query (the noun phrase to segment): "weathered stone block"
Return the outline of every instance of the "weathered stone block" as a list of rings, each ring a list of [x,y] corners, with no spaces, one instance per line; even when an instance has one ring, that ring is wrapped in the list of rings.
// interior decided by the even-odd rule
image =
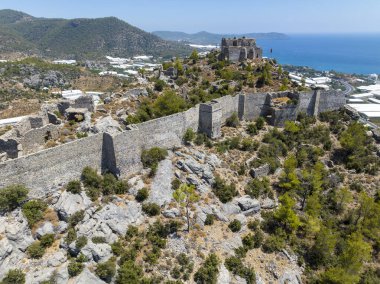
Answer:
[[[256,178],[266,176],[268,175],[270,171],[270,167],[269,164],[264,164],[264,165],[258,168],[251,169],[250,171],[250,175],[254,178]]]

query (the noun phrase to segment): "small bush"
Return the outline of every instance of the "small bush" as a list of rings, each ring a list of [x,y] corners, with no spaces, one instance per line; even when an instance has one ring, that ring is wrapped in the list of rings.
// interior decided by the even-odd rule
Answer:
[[[204,223],[206,225],[212,225],[214,224],[215,216],[212,214],[207,214],[206,219]]]
[[[258,132],[257,126],[255,124],[251,123],[247,125],[247,130],[246,128],[247,133],[251,135],[252,136],[256,135]]]
[[[228,226],[232,232],[236,232],[240,231],[242,226],[240,221],[236,219],[234,219],[234,220],[230,222]]]
[[[257,220],[253,220],[249,221],[247,226],[250,230],[255,231],[259,228],[260,222]]]
[[[39,221],[43,219],[44,212],[45,212],[48,206],[45,201],[37,200],[31,200],[26,203],[22,206],[22,210],[23,214],[27,220],[29,225],[29,227],[31,227]]]
[[[175,191],[176,190],[181,186],[182,182],[177,178],[173,180],[171,184],[172,185],[172,189]]]
[[[39,259],[43,256],[45,252],[45,248],[42,246],[41,245],[40,241],[37,241],[33,243],[27,248],[27,253],[29,256],[30,257],[34,259]]]
[[[258,248],[261,247],[262,244],[264,239],[264,235],[262,231],[261,230],[257,230],[255,233],[253,238],[254,242],[254,248]]]
[[[11,185],[0,190],[0,211],[8,211],[8,212],[13,210],[20,206],[27,198],[27,195],[29,190],[24,187],[25,186],[19,185]]]
[[[142,152],[141,159],[142,162],[144,167],[147,168],[156,169],[158,165],[158,163],[166,158],[168,154],[167,150],[157,147],[155,147],[148,150],[145,150]]]
[[[78,237],[76,241],[75,246],[77,250],[81,250],[82,248],[86,246],[88,241],[87,242],[87,237],[83,236],[79,236],[81,237]]]
[[[92,242],[95,244],[106,243],[106,238],[104,237],[96,236],[92,238]]]
[[[68,222],[71,227],[75,227],[78,223],[82,221],[85,215],[85,214],[84,210],[79,210],[81,211],[78,211],[71,216],[69,218]]]
[[[111,282],[111,281],[114,276],[116,272],[116,265],[114,260],[112,259],[109,260],[105,262],[101,263],[100,262],[97,266],[95,272],[98,277],[108,283]]]
[[[285,242],[283,238],[279,236],[274,235],[270,235],[265,241],[262,247],[264,252],[269,253],[280,251],[285,247]]]
[[[55,239],[55,235],[53,234],[45,234],[47,235],[42,236],[40,240],[40,242],[41,246],[45,248],[49,247],[53,244]]]
[[[67,191],[72,193],[73,194],[80,194],[81,192],[81,184],[79,180],[74,180],[69,182],[66,188]]]
[[[255,242],[254,237],[252,234],[247,234],[249,235],[244,236],[242,240],[244,247],[246,247],[248,249],[253,249],[254,247]]]
[[[229,127],[234,127],[234,128],[238,127],[240,122],[239,123],[239,119],[237,113],[233,113],[228,119],[227,117],[226,124]]]
[[[24,284],[25,282],[25,275],[22,271],[21,269],[12,269],[8,271],[8,272],[0,283],[3,284]]]
[[[213,186],[213,191],[216,196],[217,196],[222,203],[226,203],[232,200],[238,193],[234,184],[227,184],[218,176],[215,177],[215,182]]]
[[[78,275],[82,272],[84,268],[84,264],[80,262],[78,262],[74,259],[73,259],[69,262],[68,267],[68,273],[70,277],[74,277]]]
[[[183,139],[184,143],[187,144],[188,144],[194,140],[196,136],[196,133],[192,130],[194,129],[188,128],[185,133]]]
[[[72,242],[76,240],[77,236],[76,232],[74,228],[69,228],[65,240],[68,245],[72,243]]]
[[[119,256],[123,253],[124,249],[123,245],[121,241],[117,241],[113,243],[112,242],[111,247],[112,251],[114,255]]]
[[[134,237],[138,236],[138,228],[136,226],[130,225],[129,224],[126,234],[126,239],[129,240],[133,238]]]
[[[149,196],[149,192],[147,188],[143,188],[141,189],[137,192],[136,198],[135,196],[136,200],[136,201],[141,202],[145,201]]]
[[[244,266],[241,259],[237,257],[230,257],[225,260],[225,267],[235,275],[237,275],[245,279],[247,283],[247,284],[251,284],[256,283],[256,278],[254,270],[250,268]]]
[[[100,175],[99,176],[96,170],[91,168],[92,167],[85,167],[82,172],[81,178],[83,182],[86,187],[101,188],[102,178]]]
[[[246,194],[247,194],[253,198],[258,198],[261,196],[268,196],[271,190],[270,187],[270,183],[268,178],[265,178],[261,179],[255,178],[248,183],[245,189]]]
[[[265,124],[265,119],[262,117],[258,117],[255,122],[256,122],[256,126],[258,130],[262,130]]]
[[[142,210],[149,216],[155,216],[159,215],[161,210],[160,206],[154,203],[145,203],[144,205],[143,203]]]
[[[99,198],[101,194],[101,190],[100,188],[90,187],[86,187],[86,194],[94,203]]]
[[[206,259],[204,263],[200,266],[199,270],[195,273],[194,277],[194,281],[197,283],[202,284],[212,284],[217,282],[217,280],[219,272],[219,266],[220,262],[218,258],[215,254],[210,254]]]
[[[195,138],[194,143],[199,146],[205,144],[207,144],[209,140],[209,139],[206,134],[202,133],[198,133]]]

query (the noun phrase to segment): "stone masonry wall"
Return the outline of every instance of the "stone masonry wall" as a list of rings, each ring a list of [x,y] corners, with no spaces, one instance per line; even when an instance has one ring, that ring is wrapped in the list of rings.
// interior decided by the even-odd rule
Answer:
[[[184,112],[146,122],[131,127],[131,129],[115,135],[103,133],[75,141],[30,155],[0,163],[0,188],[10,184],[23,184],[32,189],[32,196],[40,196],[58,189],[65,183],[71,180],[80,178],[83,167],[90,166],[101,171],[109,170],[119,176],[126,176],[139,171],[142,167],[140,158],[142,150],[156,146],[167,148],[173,148],[181,145],[183,135],[188,128],[198,131],[205,132],[211,129],[202,129],[202,126],[221,127],[230,116],[235,112],[243,119],[251,120],[259,116],[270,114],[270,94],[249,94],[247,95],[227,96],[217,99],[212,103],[220,106],[218,111],[209,115],[204,113],[199,105]],[[312,101],[316,94],[301,95],[296,109],[314,110],[317,106],[319,112],[339,108],[345,105],[344,94],[331,93],[321,93],[319,104]],[[290,115],[294,117],[293,108]]]

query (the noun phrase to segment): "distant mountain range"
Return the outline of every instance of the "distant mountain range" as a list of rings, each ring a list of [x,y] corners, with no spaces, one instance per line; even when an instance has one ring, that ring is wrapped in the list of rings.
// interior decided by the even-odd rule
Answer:
[[[273,33],[258,33],[236,34],[215,34],[203,31],[195,34],[190,34],[182,32],[162,31],[156,31],[152,33],[163,39],[173,41],[204,45],[215,45],[220,44],[222,38],[245,37],[249,38],[264,39],[285,39],[289,37],[285,34],[272,32]]]
[[[93,59],[102,57],[106,55],[122,57],[126,57],[145,54],[166,57],[187,55],[191,52],[191,48],[182,43],[167,41],[133,26],[119,19],[112,17],[93,19],[58,19],[36,18],[25,13],[12,10],[0,10],[0,54],[19,52],[29,55],[37,55],[52,58],[75,59]]]

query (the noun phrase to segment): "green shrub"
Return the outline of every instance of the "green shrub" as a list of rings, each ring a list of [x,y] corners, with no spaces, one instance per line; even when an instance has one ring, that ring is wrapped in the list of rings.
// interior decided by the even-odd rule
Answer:
[[[80,262],[77,262],[75,258],[71,260],[70,261],[68,265],[68,273],[70,277],[74,277],[78,275],[82,272],[84,268],[84,264]]]
[[[76,212],[71,216],[69,217],[68,222],[71,227],[75,227],[78,223],[82,221],[85,215],[85,214],[84,210],[81,210]]]
[[[96,236],[92,238],[92,242],[95,244],[105,243],[107,242],[105,237]]]
[[[259,229],[260,222],[257,220],[252,220],[250,221],[249,221],[247,226],[250,230],[255,231],[258,229]]]
[[[79,180],[74,180],[69,182],[66,188],[67,191],[72,193],[75,194],[80,194],[81,192],[81,184]]]
[[[175,191],[176,190],[181,186],[182,182],[177,178],[176,178],[172,181],[171,186],[172,184],[172,189]]]
[[[264,235],[262,231],[260,229],[256,231],[253,237],[254,243],[254,248],[258,248],[261,247],[262,244],[264,239]]]
[[[185,133],[183,139],[184,143],[187,144],[188,144],[192,141],[193,141],[196,136],[196,133],[192,130],[194,129],[188,128]]]
[[[247,125],[247,130],[246,128],[247,133],[251,135],[252,136],[256,135],[258,132],[257,126],[255,124],[251,123]]]
[[[139,284],[137,283],[142,283],[141,281],[144,275],[144,273],[142,267],[137,265],[137,264],[130,260],[131,261],[127,261],[121,265],[118,271],[115,283],[118,284],[134,283]]]
[[[255,122],[256,122],[256,126],[258,130],[262,130],[265,124],[265,119],[262,117],[258,117]]]
[[[48,206],[46,202],[39,200],[31,200],[26,203],[22,206],[22,210],[23,214],[28,221],[29,227],[31,227],[39,221],[43,219],[44,213],[46,210]]]
[[[72,242],[76,240],[77,236],[76,232],[74,228],[69,228],[65,240],[68,245],[72,243]]]
[[[240,123],[237,113],[234,112],[228,119],[227,117],[226,124],[229,127],[234,127],[234,128],[238,127]]]
[[[90,187],[86,187],[86,194],[94,203],[99,198],[101,194],[101,190],[100,188]]]
[[[225,267],[235,275],[237,275],[245,279],[247,283],[248,284],[252,284],[256,283],[256,278],[254,270],[250,268],[244,266],[241,259],[233,256],[234,257],[230,257],[225,260]]]
[[[84,183],[85,187],[96,188],[100,188],[102,183],[102,178],[95,169],[94,169],[90,167],[85,167],[82,172],[81,178],[83,183]]]
[[[132,248],[125,250],[121,255],[119,262],[120,265],[123,265],[125,262],[130,261],[135,261],[137,256],[137,251],[136,249],[132,247]]]
[[[248,249],[253,249],[254,247],[255,242],[254,237],[252,234],[247,234],[249,235],[244,236],[242,240],[244,247],[246,247]]]
[[[232,200],[238,193],[234,184],[226,184],[219,176],[215,176],[215,181],[213,185],[213,191],[214,193],[219,199],[222,203],[226,203]]]
[[[268,178],[264,178],[262,179],[254,178],[256,179],[252,179],[247,185],[244,192],[253,198],[258,198],[262,196],[263,196],[267,197],[271,190],[270,187],[270,183]]]
[[[111,244],[111,248],[114,255],[119,256],[123,253],[124,250],[123,243],[119,240]]]
[[[27,253],[29,256],[30,257],[34,259],[39,259],[43,256],[45,252],[45,248],[41,245],[40,241],[37,241],[33,243],[27,248]]]
[[[114,194],[118,194],[119,195],[128,193],[130,187],[127,181],[121,180],[119,180],[114,184],[113,189]]]
[[[204,224],[207,225],[213,225],[215,218],[216,217],[212,214],[207,214]]]
[[[115,193],[114,187],[117,182],[117,180],[115,176],[111,173],[107,173],[103,175],[102,187],[102,191],[103,195],[110,195]]]
[[[262,247],[264,252],[269,253],[280,251],[285,247],[285,241],[282,236],[272,235],[270,235],[264,242]]]
[[[236,232],[240,231],[242,226],[240,221],[236,219],[234,219],[234,220],[230,222],[228,226],[232,232]]]
[[[0,211],[8,211],[8,212],[13,210],[20,206],[27,198],[27,195],[29,191],[28,189],[21,185],[11,185],[0,190]]]
[[[198,133],[195,138],[194,143],[199,146],[204,144],[209,140],[206,134],[202,133]]]
[[[87,237],[83,236],[79,236],[81,237],[78,237],[76,241],[75,246],[77,250],[80,250],[87,245],[88,239],[87,241]]]
[[[126,233],[126,239],[129,240],[133,238],[134,237],[138,236],[138,227],[131,225],[129,225]]]
[[[98,277],[108,283],[111,282],[111,281],[114,276],[116,272],[116,265],[114,259],[111,259],[107,261],[102,263],[99,263],[96,268],[95,272]]]
[[[142,207],[143,212],[144,212],[149,216],[155,216],[159,215],[161,210],[160,206],[154,203],[144,203]]]
[[[159,92],[163,91],[163,90],[166,85],[166,83],[162,80],[157,80],[154,85],[154,90]]]
[[[45,234],[47,235],[42,236],[40,240],[40,242],[41,246],[45,248],[49,247],[53,244],[55,239],[55,235],[53,234]]]
[[[215,254],[210,254],[206,259],[204,263],[203,263],[195,274],[194,277],[194,281],[198,284],[216,284],[217,282],[219,271],[219,266],[220,262],[218,258]]]
[[[135,198],[136,198],[136,201],[141,202],[145,201],[149,196],[149,192],[147,188],[143,188],[139,190],[138,190],[137,194]]]
[[[25,282],[25,275],[22,271],[21,269],[10,269],[7,273],[3,279],[0,283],[3,284],[24,284]]]
[[[168,154],[167,150],[157,147],[155,147],[148,150],[143,150],[141,157],[141,161],[142,161],[144,167],[147,168],[156,169],[158,165],[158,163],[166,158]]]
[[[241,150],[246,151],[256,151],[258,149],[259,143],[249,138],[244,138],[241,142]]]

